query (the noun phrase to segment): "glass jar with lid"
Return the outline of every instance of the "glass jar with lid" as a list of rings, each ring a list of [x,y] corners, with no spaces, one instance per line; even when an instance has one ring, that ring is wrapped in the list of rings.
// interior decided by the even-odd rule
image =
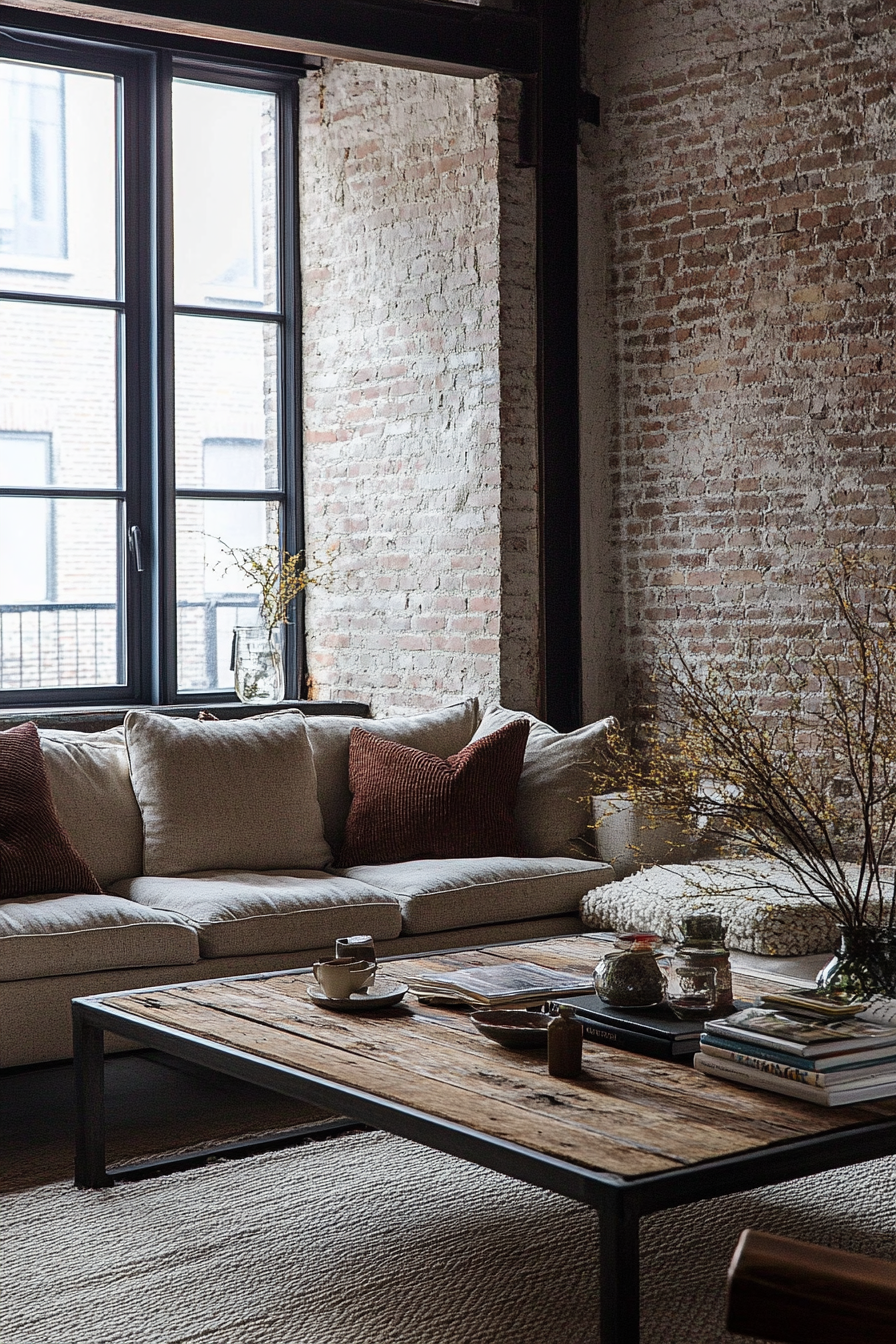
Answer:
[[[650,1007],[663,1003],[666,987],[666,977],[658,961],[662,939],[651,931],[617,934],[614,949],[606,953],[594,970],[594,991],[608,1005],[620,1007]]]
[[[681,926],[683,939],[676,949],[674,961],[676,968],[683,971],[690,970],[711,969],[715,971],[715,1007],[726,1009],[733,1005],[733,996],[729,953],[724,942],[725,931],[721,916],[716,913],[695,911],[681,917]]]

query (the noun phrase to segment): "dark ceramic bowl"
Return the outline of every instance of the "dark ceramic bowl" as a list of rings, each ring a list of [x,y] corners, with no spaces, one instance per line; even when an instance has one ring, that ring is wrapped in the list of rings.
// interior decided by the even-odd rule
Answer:
[[[551,1019],[548,1014],[517,1009],[478,1010],[471,1015],[471,1020],[479,1032],[502,1046],[518,1049],[547,1048],[547,1026]]]

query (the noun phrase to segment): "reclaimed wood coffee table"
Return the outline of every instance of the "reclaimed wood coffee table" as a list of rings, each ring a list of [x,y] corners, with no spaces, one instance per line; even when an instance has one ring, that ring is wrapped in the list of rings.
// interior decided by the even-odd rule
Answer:
[[[704,1077],[686,1065],[663,1062],[585,1041],[583,1076],[572,1082],[549,1077],[543,1053],[508,1052],[477,1034],[465,1011],[419,1005],[411,995],[399,1008],[364,1016],[318,1009],[306,995],[310,972],[282,972],[80,998],[72,1003],[78,1109],[76,1184],[89,1189],[111,1184],[117,1173],[105,1168],[103,1031],[110,1031],[181,1058],[310,1103],[591,1205],[600,1213],[601,1344],[635,1344],[639,1337],[639,1219],[646,1214],[703,1199],[760,1187],[896,1152],[896,1099],[832,1110]],[[524,959],[555,968],[589,971],[601,946],[584,936],[381,962],[387,973]],[[752,998],[760,984],[753,977],[735,976],[737,994]]]

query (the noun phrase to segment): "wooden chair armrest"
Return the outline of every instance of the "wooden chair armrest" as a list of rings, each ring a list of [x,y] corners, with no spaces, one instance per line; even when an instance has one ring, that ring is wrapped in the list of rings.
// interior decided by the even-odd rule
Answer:
[[[788,1344],[890,1344],[896,1340],[896,1264],[747,1229],[741,1236],[729,1269],[727,1327],[732,1332]]]

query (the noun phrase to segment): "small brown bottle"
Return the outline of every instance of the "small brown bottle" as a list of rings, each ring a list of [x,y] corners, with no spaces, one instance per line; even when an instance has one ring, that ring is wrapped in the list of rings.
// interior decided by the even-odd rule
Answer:
[[[580,1075],[582,1066],[583,1032],[582,1024],[574,1017],[574,1005],[565,1003],[558,1005],[559,1013],[550,1022],[547,1029],[548,1069],[550,1075],[563,1078],[575,1078]]]

